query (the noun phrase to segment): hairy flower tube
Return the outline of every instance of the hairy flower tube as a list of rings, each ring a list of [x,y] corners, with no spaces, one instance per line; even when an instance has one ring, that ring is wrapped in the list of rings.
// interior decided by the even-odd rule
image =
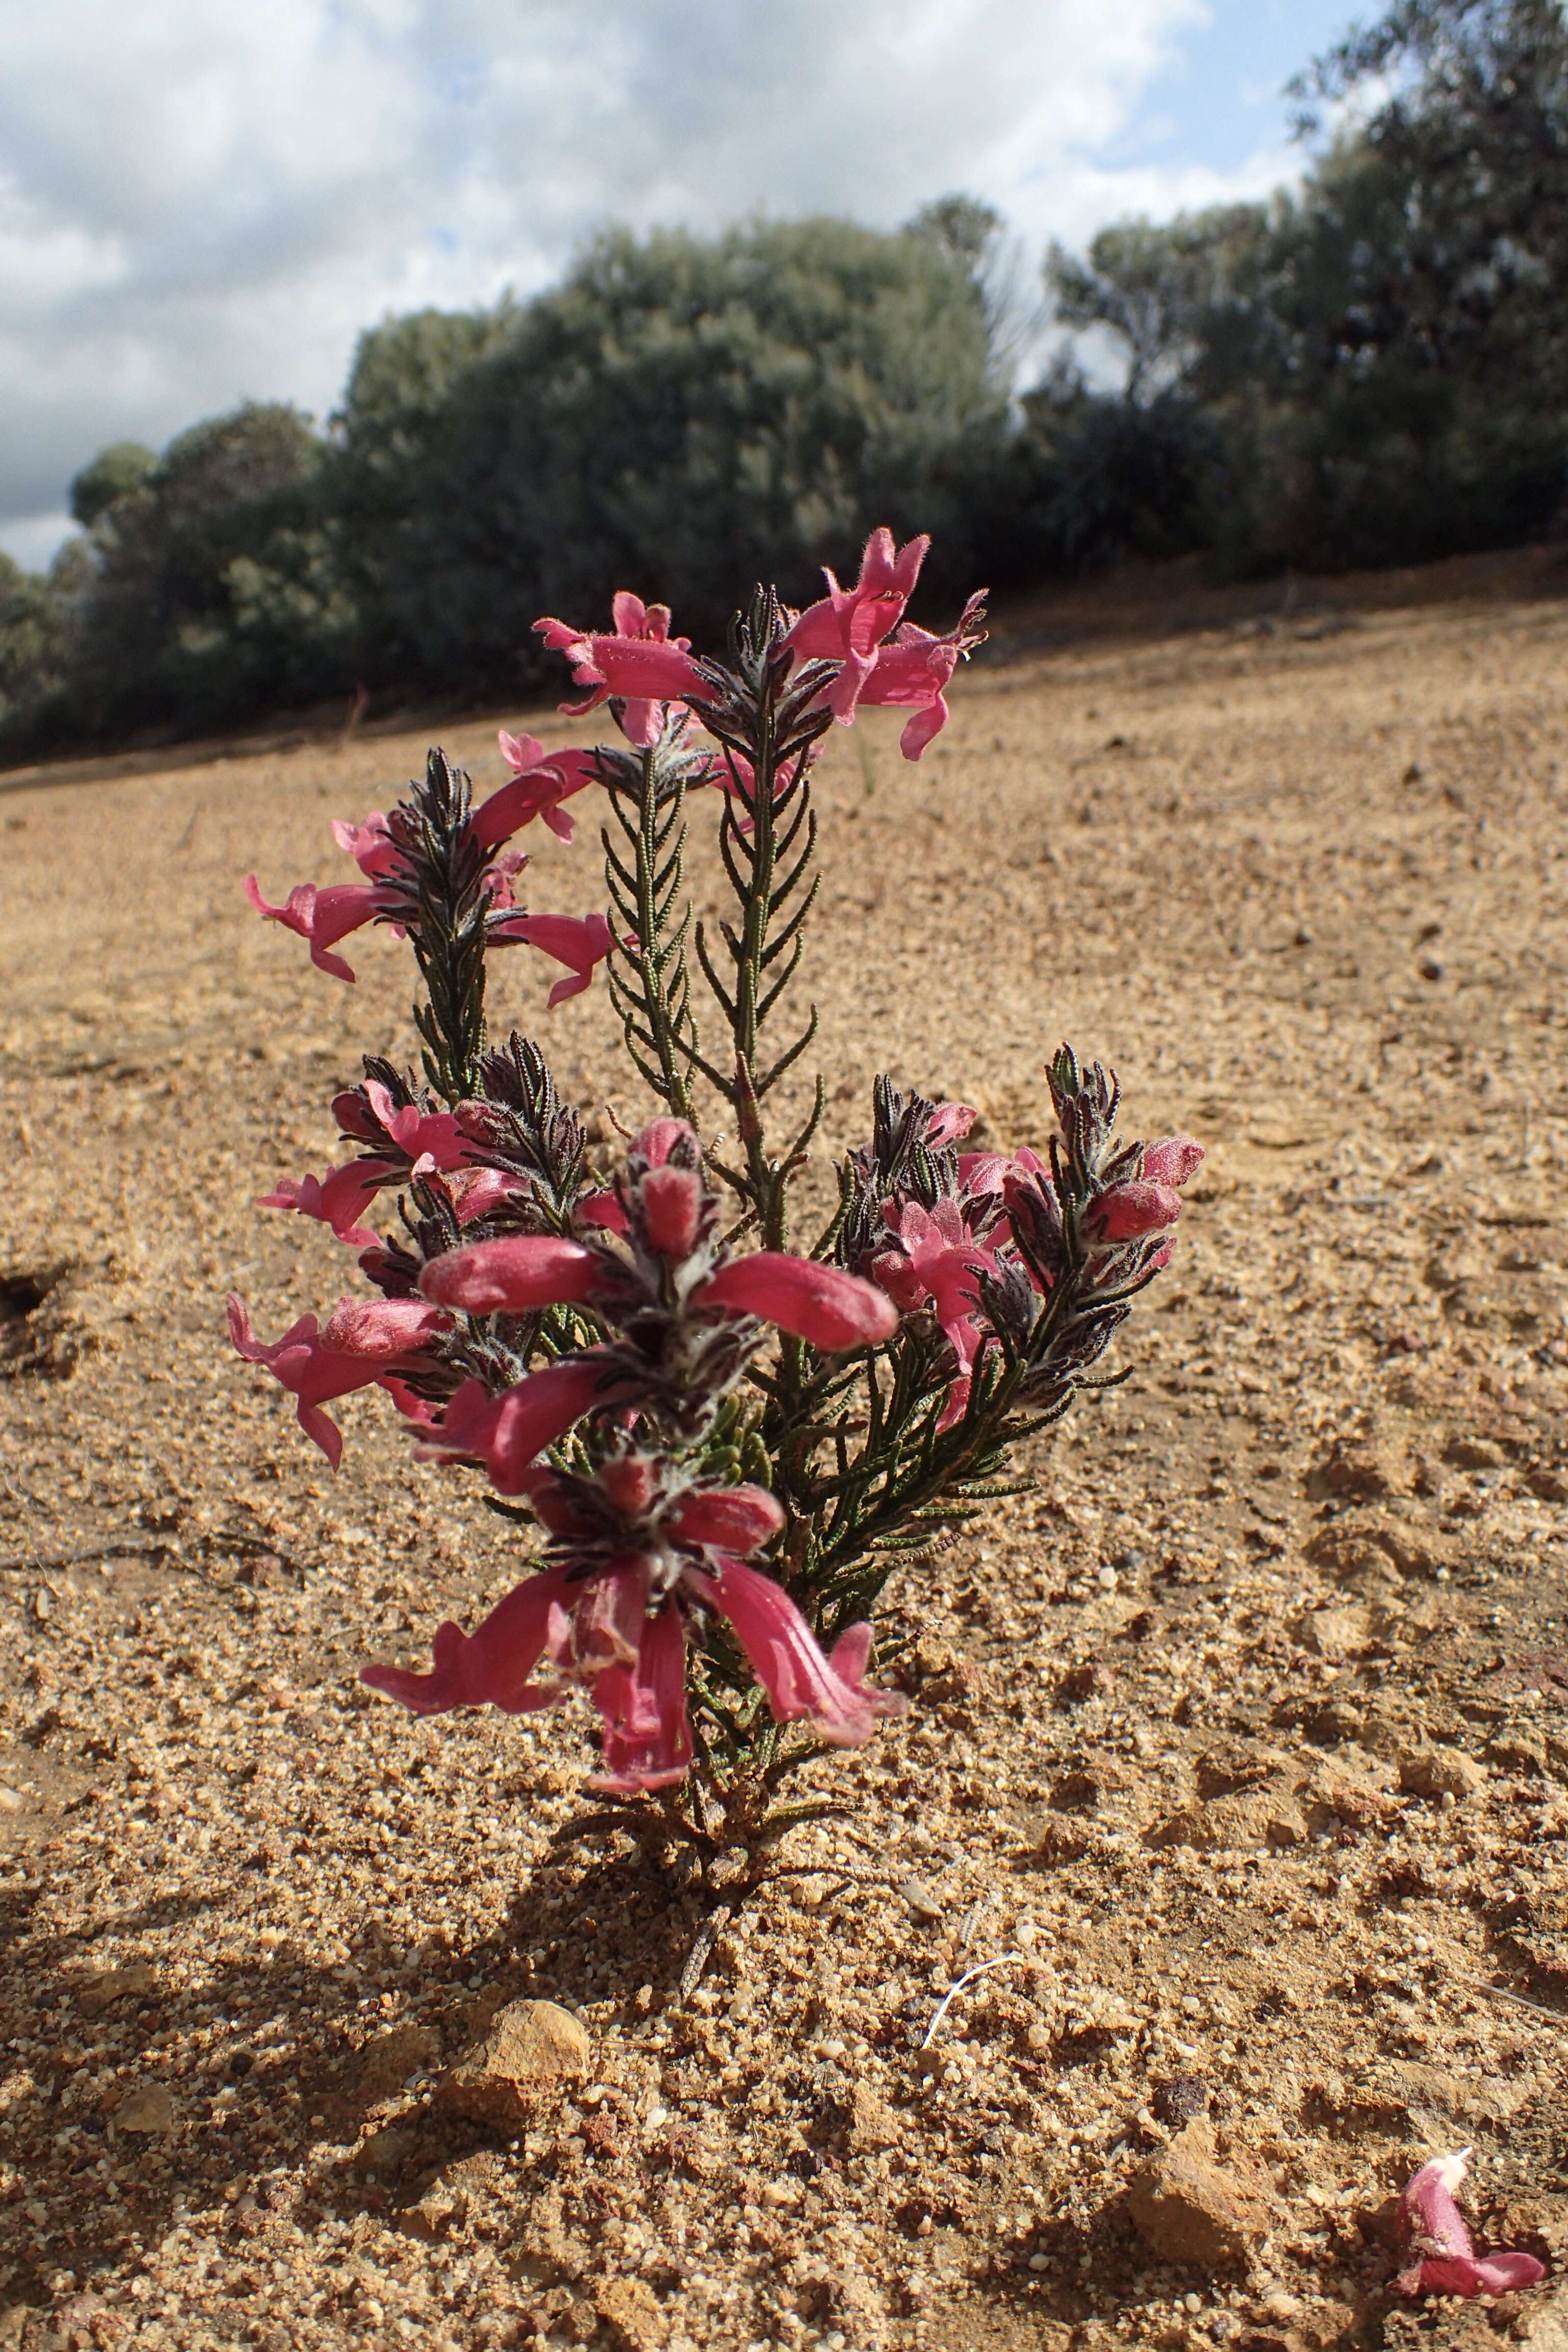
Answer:
[[[292,1210],[329,1224],[338,1239],[357,1249],[375,1244],[377,1235],[355,1222],[380,1191],[436,1172],[461,1169],[468,1149],[452,1112],[433,1112],[412,1101],[397,1105],[384,1082],[370,1077],[363,1086],[337,1096],[331,1108],[342,1133],[371,1147],[363,1157],[329,1171],[323,1175],[281,1180],[271,1193],[258,1198],[258,1206]]]
[[[429,1674],[372,1664],[362,1680],[420,1714],[489,1704],[512,1714],[548,1706],[574,1685],[590,1691],[602,1717],[605,1769],[593,1786],[627,1795],[679,1783],[690,1769],[693,1748],[686,1694],[687,1625],[714,1615],[728,1623],[779,1722],[805,1722],[828,1745],[857,1745],[870,1737],[879,1717],[901,1710],[902,1699],[865,1686],[871,1628],[853,1625],[825,1654],[795,1604],[774,1580],[745,1563],[783,1528],[785,1514],[768,1490],[746,1485],[714,1486],[687,1484],[670,1461],[634,1451],[612,1458],[589,1480],[536,1470],[523,1488],[552,1538],[554,1565],[514,1588],[469,1636],[449,1621],[437,1629]]]
[[[1413,2257],[1397,2280],[1401,2292],[1410,2296],[1427,2293],[1468,2297],[1502,2294],[1535,2284],[1546,2274],[1541,2261],[1524,2252],[1506,2251],[1481,2257],[1476,2254],[1471,2235],[1454,2197],[1468,2174],[1469,2148],[1435,2158],[1420,2168],[1407,2183],[1400,2201],[1401,2240]]]

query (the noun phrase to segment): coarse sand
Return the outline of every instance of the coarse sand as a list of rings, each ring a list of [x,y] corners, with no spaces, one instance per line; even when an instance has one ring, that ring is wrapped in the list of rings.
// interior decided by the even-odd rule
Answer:
[[[1118,1343],[1131,1376],[1030,1451],[1037,1483],[890,1588],[910,1713],[810,1777],[853,1811],[794,1836],[785,1877],[726,1920],[689,1999],[678,1985],[720,1895],[613,1835],[562,1837],[590,1801],[585,1710],[416,1720],[356,1684],[363,1659],[421,1663],[441,1616],[469,1622],[518,1576],[529,1538],[486,1510],[477,1474],[420,1465],[379,1394],[344,1401],[345,1465],[333,1479],[273,1382],[228,1350],[222,1297],[243,1292],[264,1338],[362,1281],[326,1231],[252,1200],[335,1154],[328,1102],[369,1050],[409,1055],[407,951],[379,932],[347,942],[357,988],[313,973],[300,942],[248,913],[239,886],[344,877],[326,820],[386,806],[424,760],[424,734],[383,731],[0,782],[0,1070],[7,1151],[0,1228],[0,2347],[350,2347],[1058,2352],[1073,2347],[1568,2345],[1568,1432],[1566,574],[1542,559],[1523,587],[1344,610],[1257,592],[1178,633],[1068,632],[1068,598],[1022,617],[956,688],[952,726],[915,769],[898,758],[896,712],[835,732],[818,774],[825,881],[807,957],[834,1153],[863,1135],[877,1069],[976,1103],[999,1144],[1044,1141],[1043,1059],[1064,1036],[1121,1074],[1129,1133],[1191,1130],[1207,1150],[1166,1272]],[[1470,2144],[1477,2239],[1546,2259],[1542,2287],[1470,2305],[1402,2300],[1386,2200],[1427,2154]],[[576,2012],[590,2058],[507,2136],[442,2104],[446,2073],[504,2005],[534,1996]],[[551,967],[523,949],[496,960],[495,1023],[538,1028],[573,1098],[637,1120],[604,985],[542,1019]],[[535,908],[602,905],[593,824],[531,845]],[[482,786],[501,779],[492,720],[444,731]],[[692,896],[718,907],[711,849],[697,845]]]

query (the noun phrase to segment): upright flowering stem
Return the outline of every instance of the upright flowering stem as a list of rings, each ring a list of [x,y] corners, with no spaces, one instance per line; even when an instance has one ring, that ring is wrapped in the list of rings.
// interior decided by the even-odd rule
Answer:
[[[476,1092],[479,1060],[485,1045],[485,959],[489,896],[484,883],[488,860],[469,825],[470,794],[468,774],[452,767],[439,750],[431,750],[423,786],[416,788],[410,813],[395,835],[412,902],[408,925],[428,1001],[415,1009],[428,1080],[450,1104]]]
[[[623,772],[632,764],[623,754],[605,772],[611,806],[633,865],[629,870],[607,827],[602,831],[606,882],[616,912],[631,929],[612,951],[606,971],[612,999],[622,1017],[627,1050],[645,1080],[660,1095],[673,1116],[690,1121],[694,1116],[690,1080],[696,1040],[684,949],[690,920],[689,908],[675,915],[675,904],[683,887],[685,772],[692,763],[680,753],[686,721],[677,717],[642,751],[634,779]]]
[[[785,615],[773,591],[760,592],[731,630],[731,667],[704,667],[712,687],[703,722],[724,748],[730,788],[720,830],[721,853],[740,908],[741,924],[719,926],[734,971],[731,981],[720,977],[701,924],[695,936],[699,959],[732,1034],[733,1066],[722,1071],[706,1058],[701,1066],[733,1110],[745,1165],[738,1171],[715,1163],[752,1211],[765,1247],[782,1248],[788,1235],[787,1186],[818,1126],[826,1097],[818,1077],[812,1110],[782,1157],[769,1154],[762,1107],[765,1097],[810,1045],[818,1028],[815,1005],[803,1030],[768,1064],[762,1045],[763,1028],[796,974],[803,949],[803,929],[818,885],[810,874],[817,837],[806,772],[816,744],[833,717],[818,701],[828,672],[819,661],[795,668]]]

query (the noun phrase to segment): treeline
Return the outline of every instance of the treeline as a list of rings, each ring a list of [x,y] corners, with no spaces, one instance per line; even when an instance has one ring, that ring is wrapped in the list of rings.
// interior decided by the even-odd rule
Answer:
[[[1005,225],[971,199],[946,198],[891,234],[831,219],[743,226],[720,236],[603,235],[558,288],[525,303],[393,319],[362,337],[341,407],[322,432],[289,405],[252,404],[182,434],[160,455],[126,443],[102,452],[71,486],[78,536],[41,577],[0,562],[0,749],[13,755],[156,728],[199,731],[353,691],[508,698],[538,682],[530,623],[543,611],[590,621],[618,585],[665,596],[693,635],[721,628],[734,581],[765,576],[804,603],[824,558],[848,557],[873,522],[935,534],[931,604],[983,578],[1004,589],[1134,552],[1204,550],[1229,575],[1406,562],[1548,534],[1568,494],[1568,34],[1560,0],[1395,0],[1383,19],[1316,62],[1295,87],[1305,132],[1339,123],[1295,194],[1102,232],[1084,256],[1047,255],[1043,316],[1119,352],[1124,379],[1114,392],[1089,382],[1066,344],[1033,389],[1015,397],[1018,347],[1041,326],[1009,275]]]

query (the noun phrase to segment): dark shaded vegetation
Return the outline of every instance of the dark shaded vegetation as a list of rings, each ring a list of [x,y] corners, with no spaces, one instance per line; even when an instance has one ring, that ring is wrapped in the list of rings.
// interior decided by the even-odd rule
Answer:
[[[1294,84],[1304,136],[1321,138],[1326,110],[1374,89],[1377,101],[1321,146],[1299,189],[1264,202],[1106,228],[1081,257],[1053,248],[1044,268],[1050,315],[1121,354],[1121,389],[1096,387],[1065,345],[1030,392],[1012,393],[1030,325],[999,217],[972,198],[946,197],[890,234],[829,218],[741,226],[715,238],[605,232],[557,288],[529,301],[388,320],[362,337],[340,410],[322,431],[289,405],[252,404],[184,433],[160,456],[124,442],[101,452],[71,486],[79,537],[41,578],[0,560],[0,752],[215,727],[336,696],[510,698],[543,679],[530,625],[542,612],[602,622],[613,587],[664,590],[684,631],[712,641],[736,578],[771,577],[804,604],[824,560],[847,562],[874,523],[935,536],[924,589],[932,610],[978,581],[1014,588],[1117,558],[1206,551],[1226,575],[1404,563],[1553,533],[1568,480],[1568,31],[1560,0],[1397,0],[1373,26],[1353,32]]]

